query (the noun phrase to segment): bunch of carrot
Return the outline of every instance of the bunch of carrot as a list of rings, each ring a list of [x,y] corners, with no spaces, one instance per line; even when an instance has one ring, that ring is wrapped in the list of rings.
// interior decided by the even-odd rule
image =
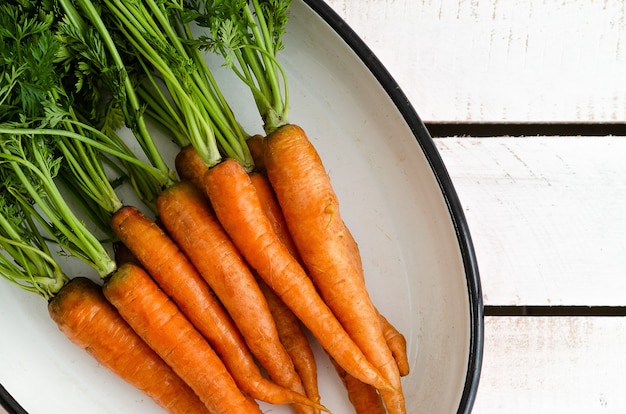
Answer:
[[[367,360],[376,370],[389,387],[382,387],[354,372],[334,358],[343,379],[345,374],[378,389],[387,411],[393,413],[406,412],[400,377],[409,373],[404,339],[375,308],[367,292],[358,246],[341,218],[338,199],[319,156],[303,129],[288,120],[288,91],[287,80],[276,56],[283,46],[281,39],[288,16],[289,1],[254,1],[248,2],[225,2],[218,5],[206,0],[199,8],[196,4],[197,22],[211,29],[211,36],[205,45],[224,56],[224,62],[250,89],[264,125],[265,135],[256,151],[275,194],[300,261],[291,260],[293,270],[284,270],[291,275],[303,272],[309,276],[323,299]],[[212,169],[204,176],[208,194],[220,220],[248,261],[276,291],[282,287],[276,275],[285,249],[269,250],[274,243],[267,241],[263,247],[270,252],[259,257],[251,240],[273,240],[269,226],[262,228],[251,212],[258,208],[253,197],[244,198],[246,184],[244,175],[231,163],[228,179],[238,176],[242,187],[230,183],[231,197],[237,190],[237,205],[219,205],[227,194],[211,184],[219,180],[218,167]],[[249,234],[242,236],[242,227],[249,230]]]
[[[405,339],[375,308],[367,292],[358,246],[340,216],[338,200],[317,152],[300,127],[287,122],[287,82],[276,58],[289,6],[289,1],[207,2],[57,0],[41,33],[55,27],[61,43],[52,62],[65,68],[47,95],[52,107],[76,101],[90,90],[91,104],[65,107],[52,119],[46,111],[35,113],[28,124],[15,127],[13,119],[0,129],[1,143],[11,150],[14,137],[35,138],[57,156],[62,178],[87,213],[118,243],[116,260],[101,252],[107,267],[98,268],[104,287],[65,276],[42,296],[50,300],[50,314],[66,335],[128,381],[143,389],[140,379],[157,369],[167,370],[170,379],[148,392],[156,400],[171,398],[170,384],[181,383],[180,400],[195,408],[174,408],[162,402],[171,412],[260,413],[256,400],[277,404],[291,404],[297,413],[314,413],[324,410],[319,393],[316,364],[306,332],[310,331],[332,360],[357,412],[405,413],[401,376],[409,374]],[[201,57],[199,44],[219,52],[251,89],[267,136],[251,136],[242,130]],[[144,116],[162,128],[180,149],[175,162],[177,176],[170,170],[147,128]],[[111,180],[103,162],[129,183],[149,209],[124,204],[114,187],[96,184]],[[17,284],[42,290],[45,285],[28,262],[20,261],[24,249],[13,251],[15,241],[2,244],[17,264],[10,274],[25,274],[27,282]],[[112,347],[126,358],[134,347],[145,356],[133,355],[137,372],[123,372],[97,350]],[[51,234],[75,212],[59,198],[47,218],[39,218]],[[65,234],[51,238],[81,259],[92,249],[73,249],[81,242],[66,244],[65,239],[78,232],[100,244],[88,229],[68,226]],[[11,152],[0,165],[12,166],[6,176],[19,177],[19,172],[37,152]],[[137,155],[115,135],[115,116],[130,126],[142,154]],[[189,24],[191,20],[212,26],[211,38],[194,39]],[[29,205],[48,206],[35,190],[17,207],[31,216]],[[88,306],[86,297],[97,297],[105,311]],[[116,320],[100,324],[93,316],[105,313]],[[104,339],[121,337],[127,338],[114,345],[104,345]],[[20,232],[0,233],[7,240],[19,239]],[[81,80],[68,89],[68,78]],[[49,173],[50,189],[58,177]],[[47,128],[33,128],[40,121]],[[46,253],[43,243],[35,247]],[[46,163],[47,171],[58,171]]]

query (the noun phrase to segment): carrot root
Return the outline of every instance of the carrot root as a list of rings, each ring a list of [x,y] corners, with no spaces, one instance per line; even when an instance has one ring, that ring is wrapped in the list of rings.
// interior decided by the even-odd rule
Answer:
[[[56,322],[60,330],[75,344],[89,353],[102,365],[150,397],[170,413],[205,413],[209,412],[195,393],[187,385],[132,329],[103,295],[100,287],[88,279],[78,277],[71,280],[50,302],[48,307],[51,318]]]
[[[387,412],[380,396],[375,388],[356,379],[346,372],[334,359],[330,358],[332,363],[346,390],[349,399],[355,410],[355,414],[384,414]]]
[[[299,393],[304,397],[304,389],[292,361],[280,341],[276,326],[266,301],[251,271],[213,213],[206,201],[206,197],[190,182],[180,182],[164,191],[157,199],[157,206],[161,219],[169,233],[213,290],[234,321],[252,353],[267,371],[270,378],[280,386]],[[313,402],[307,401],[306,406],[294,405],[297,410],[309,411]]]
[[[105,284],[103,290],[105,296],[118,310],[122,316],[155,352],[161,356],[172,368],[197,394],[211,412],[218,413],[261,413],[259,407],[239,390],[234,380],[217,355],[205,339],[182,313],[172,300],[164,293],[143,269],[135,265],[128,263],[121,266]]]
[[[383,315],[379,313],[381,326],[383,330],[383,334],[388,345],[397,364],[400,375],[405,376],[410,373],[410,366],[408,361],[407,348],[406,350],[407,344],[406,339]]]
[[[365,358],[321,298],[306,273],[275,234],[267,217],[264,213],[258,197],[247,173],[235,160],[227,159],[217,166],[210,169],[205,176],[205,188],[215,212],[224,228],[251,266],[313,334],[328,353],[337,359],[345,369],[356,377],[381,389],[393,389],[392,385],[381,377],[379,373]]]
[[[398,367],[386,342],[379,321],[379,317],[366,289],[358,249],[351,234],[341,217],[339,203],[328,175],[316,150],[302,129],[296,125],[290,124],[279,128],[265,138],[264,157],[266,172],[278,199],[290,232],[309,274],[325,301],[370,362],[377,368],[396,391],[380,391],[388,411],[393,414],[402,414],[406,412]]]
[[[314,354],[301,323],[293,313],[261,278],[258,278],[259,285],[266,298],[272,314],[275,319],[280,339],[293,362],[296,370],[300,376],[307,397],[313,401],[320,403],[320,397],[318,385],[317,366]]]

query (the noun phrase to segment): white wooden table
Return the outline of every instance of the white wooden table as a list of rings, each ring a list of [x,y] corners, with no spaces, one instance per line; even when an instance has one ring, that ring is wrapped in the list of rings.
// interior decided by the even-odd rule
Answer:
[[[358,33],[396,79],[433,135],[463,205],[477,254],[485,305],[485,342],[482,375],[474,413],[626,413],[626,395],[623,391],[626,362],[626,140],[626,6],[623,0],[523,0],[326,0],[329,5]]]

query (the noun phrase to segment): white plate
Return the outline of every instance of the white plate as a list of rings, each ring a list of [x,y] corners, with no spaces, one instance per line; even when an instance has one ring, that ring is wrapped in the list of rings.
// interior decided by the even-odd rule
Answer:
[[[369,291],[376,305],[407,337],[412,373],[403,380],[409,413],[462,413],[471,411],[478,383],[482,356],[483,318],[479,276],[470,236],[459,202],[447,173],[427,131],[409,103],[377,59],[335,13],[320,0],[294,1],[285,41],[286,47],[280,56],[290,80],[291,121],[304,127],[320,153],[342,203],[342,212],[361,248]],[[0,385],[0,401],[9,413],[32,413],[155,413],[161,410],[153,402],[101,367],[67,340],[50,320],[43,300],[3,282],[0,286]],[[322,402],[336,414],[352,413],[341,384],[325,356],[318,351]],[[242,86],[233,80],[225,89],[248,132],[261,132],[258,116]],[[276,414],[291,412],[289,408],[263,405],[264,411]],[[217,79],[229,79],[230,73],[219,69]]]

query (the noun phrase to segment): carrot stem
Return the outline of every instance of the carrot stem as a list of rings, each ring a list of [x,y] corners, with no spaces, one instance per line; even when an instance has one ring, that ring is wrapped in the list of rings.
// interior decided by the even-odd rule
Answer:
[[[410,365],[408,360],[407,349],[406,350],[407,344],[404,335],[400,332],[379,312],[380,321],[383,334],[396,363],[401,376],[407,376],[410,372]]]

